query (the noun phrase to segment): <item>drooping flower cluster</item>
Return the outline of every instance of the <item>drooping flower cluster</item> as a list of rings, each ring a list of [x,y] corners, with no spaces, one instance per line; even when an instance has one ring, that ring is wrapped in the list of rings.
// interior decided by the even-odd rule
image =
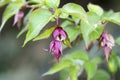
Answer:
[[[50,44],[49,49],[50,52],[53,52],[53,54],[55,57],[57,62],[59,62],[59,59],[62,53],[62,41],[66,39],[67,38],[67,34],[63,29],[63,28],[57,25],[55,29],[52,33],[53,40]]]
[[[112,50],[112,48],[115,44],[114,38],[113,38],[111,34],[104,32],[103,32],[100,39],[101,43],[101,47],[102,46],[104,50],[104,54],[107,61],[107,63]]]

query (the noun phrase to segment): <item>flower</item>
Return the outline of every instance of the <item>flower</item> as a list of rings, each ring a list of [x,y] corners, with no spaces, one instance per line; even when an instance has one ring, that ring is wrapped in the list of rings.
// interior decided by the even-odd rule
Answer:
[[[114,38],[113,38],[111,34],[104,32],[103,32],[100,39],[101,41],[101,46],[103,46],[104,50],[104,54],[107,61],[107,63],[112,50],[112,48],[115,44]]]
[[[14,21],[13,25],[14,25],[22,19],[24,15],[24,12],[23,11],[19,11],[16,15],[15,13]]]
[[[59,59],[62,53],[62,45],[61,41],[55,40],[54,40],[50,43],[49,50],[51,53],[52,51],[55,57],[57,62],[59,62]]]
[[[63,41],[64,40],[67,38],[67,33],[61,28],[63,27],[57,26],[55,30],[53,31],[52,35],[55,40]]]

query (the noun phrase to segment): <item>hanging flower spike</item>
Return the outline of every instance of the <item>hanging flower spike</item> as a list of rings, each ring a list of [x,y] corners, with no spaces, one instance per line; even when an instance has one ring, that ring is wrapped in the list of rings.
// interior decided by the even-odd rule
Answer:
[[[67,38],[67,34],[63,29],[63,28],[57,25],[56,29],[53,31],[52,35],[55,40],[63,41],[64,40]]]
[[[58,25],[57,25],[55,29],[52,33],[53,40],[50,44],[49,48],[49,52],[53,52],[53,53],[55,57],[57,62],[59,62],[59,59],[62,53],[62,41],[65,45],[70,46],[71,46],[70,43],[67,33],[63,30],[63,28]]]
[[[52,51],[55,57],[57,62],[59,62],[59,59],[62,53],[62,45],[61,41],[55,40],[54,40],[50,43],[49,50],[51,53]]]
[[[24,15],[24,12],[23,11],[19,11],[16,15],[15,13],[14,21],[13,25],[14,25],[22,19]]]
[[[107,61],[107,63],[112,50],[112,48],[115,44],[114,38],[113,38],[111,34],[104,32],[103,32],[100,39],[101,41],[101,46],[103,46],[104,50],[104,54]]]

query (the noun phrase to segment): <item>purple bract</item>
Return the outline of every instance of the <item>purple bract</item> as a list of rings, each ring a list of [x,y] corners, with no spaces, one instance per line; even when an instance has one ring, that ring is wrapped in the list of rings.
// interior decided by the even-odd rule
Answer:
[[[23,18],[24,14],[24,12],[23,11],[19,11],[16,15],[15,13],[14,21],[13,25],[14,25]]]
[[[104,32],[103,32],[100,39],[101,41],[101,46],[103,46],[104,50],[104,54],[107,61],[108,61],[110,55],[112,50],[112,48],[115,44],[114,38],[113,38],[111,34]]]
[[[62,28],[62,27],[57,26],[55,30],[53,31],[52,35],[55,40],[59,40],[60,41],[65,40],[67,38],[67,34]]]
[[[50,44],[49,49],[50,53],[52,51],[55,57],[57,62],[59,62],[59,57],[61,56],[62,52],[62,45],[61,41],[55,40],[53,40]]]

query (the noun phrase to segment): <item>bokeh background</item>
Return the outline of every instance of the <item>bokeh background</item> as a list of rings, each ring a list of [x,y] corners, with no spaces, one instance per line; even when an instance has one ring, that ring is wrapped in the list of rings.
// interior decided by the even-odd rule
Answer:
[[[0,80],[59,80],[59,74],[54,74],[56,75],[42,77],[41,75],[47,71],[48,71],[50,67],[51,67],[53,63],[53,59],[54,57],[47,51],[44,49],[48,49],[50,41],[50,39],[43,40],[34,42],[29,42],[23,49],[22,46],[23,42],[25,38],[25,34],[24,34],[18,39],[16,39],[17,33],[21,30],[16,27],[17,26],[12,27],[13,22],[13,18],[9,19],[9,20],[0,34]],[[87,4],[90,3],[96,4],[100,5],[103,9],[107,11],[108,10],[120,11],[120,0],[61,0],[61,2],[60,7],[69,2],[71,2],[79,4],[84,7],[84,8],[87,12]],[[115,38],[119,36],[117,35],[120,35],[120,28],[115,25],[110,23],[106,26],[109,27],[109,31]],[[1,20],[3,12],[4,11],[6,6],[1,8],[0,9],[0,23],[1,25]],[[81,43],[80,44],[75,46],[75,48],[79,48],[83,45],[80,45]],[[116,50],[119,54],[119,47],[116,47]],[[47,25],[48,26],[54,25],[54,23]],[[96,51],[93,50],[94,54]],[[120,80],[119,78],[115,80]],[[86,79],[82,79],[80,80],[84,80]],[[119,72],[118,73],[119,75]]]

